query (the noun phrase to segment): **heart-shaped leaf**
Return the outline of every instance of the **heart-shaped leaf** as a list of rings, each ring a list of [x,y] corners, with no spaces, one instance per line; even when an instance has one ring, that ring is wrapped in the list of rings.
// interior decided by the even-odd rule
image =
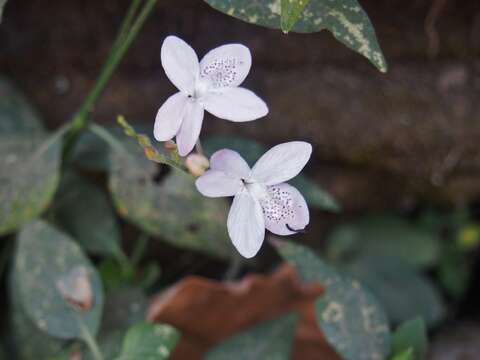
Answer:
[[[387,72],[387,65],[377,40],[374,29],[367,14],[356,0],[319,0],[311,1],[302,9],[303,5],[289,7],[283,6],[286,0],[205,0],[212,7],[222,12],[247,22],[272,28],[279,29],[284,25],[287,29],[289,25],[293,25],[290,31],[306,33],[316,32],[326,29],[333,33],[334,37],[348,47],[366,57],[382,72]],[[301,15],[296,22],[296,14],[300,11]],[[284,9],[288,10],[285,14],[287,21],[284,21]],[[300,3],[299,0],[287,1],[293,3]],[[288,8],[294,10],[289,12]]]
[[[390,351],[390,338],[388,324],[386,316],[378,301],[357,281],[341,275],[305,247],[284,241],[274,240],[274,244],[283,258],[297,268],[301,278],[307,282],[319,282],[326,289],[325,294],[316,301],[316,311],[317,321],[328,341],[345,360],[360,360],[385,359]]]
[[[172,326],[165,324],[150,324],[142,323],[132,327],[127,333],[124,340],[121,354],[116,360],[135,360],[139,359],[150,360],[160,360],[167,359],[179,340],[180,336],[179,332]]]
[[[0,136],[0,194],[0,235],[11,232],[39,215],[47,207],[51,200],[58,184],[61,147],[61,137],[63,129],[48,137],[44,135],[8,135]]]
[[[17,288],[23,308],[26,313],[38,328],[52,336],[64,339],[83,338],[86,330],[94,337],[98,329],[103,306],[103,292],[100,279],[96,271],[79,246],[68,236],[42,221],[35,221],[23,227],[18,237],[18,243],[14,261],[14,269]]]
[[[234,360],[244,360],[242,359],[257,360],[271,359],[280,360],[289,360],[296,326],[298,318],[295,314],[290,314],[279,318],[264,322],[240,333],[226,340],[213,348],[206,356],[206,360],[221,360],[225,359]]]

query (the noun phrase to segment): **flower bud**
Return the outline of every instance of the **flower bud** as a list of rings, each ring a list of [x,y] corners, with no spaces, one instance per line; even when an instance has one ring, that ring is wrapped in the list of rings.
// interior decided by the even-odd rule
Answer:
[[[164,148],[168,151],[173,151],[177,150],[177,145],[173,140],[169,140],[165,142],[164,143]]]
[[[209,162],[207,158],[203,155],[197,153],[193,153],[193,154],[188,155],[185,161],[185,165],[188,170],[193,176],[198,177],[202,175],[209,166]]]

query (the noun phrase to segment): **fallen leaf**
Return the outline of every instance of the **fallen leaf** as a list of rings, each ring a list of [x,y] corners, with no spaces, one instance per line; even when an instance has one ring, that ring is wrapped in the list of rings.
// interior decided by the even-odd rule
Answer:
[[[147,315],[148,321],[169,323],[181,331],[182,338],[169,359],[201,359],[209,348],[228,337],[265,320],[271,319],[288,312],[295,311],[299,313],[300,319],[296,330],[293,359],[304,360],[323,358],[321,360],[339,360],[340,358],[326,341],[316,323],[314,305],[315,299],[323,293],[323,288],[318,284],[302,284],[294,269],[287,265],[283,265],[271,275],[249,275],[240,281],[231,283],[223,283],[196,276],[187,277],[178,283],[155,297],[150,304]]]

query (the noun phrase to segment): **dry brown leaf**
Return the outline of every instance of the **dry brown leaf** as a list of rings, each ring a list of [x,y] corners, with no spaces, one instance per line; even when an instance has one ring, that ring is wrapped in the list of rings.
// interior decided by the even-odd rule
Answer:
[[[317,359],[328,360],[339,360],[340,358],[326,342],[316,323],[314,305],[314,300],[324,292],[319,284],[302,284],[293,268],[287,265],[283,265],[270,276],[256,275],[248,275],[239,282],[223,283],[195,276],[191,276],[184,279],[154,298],[149,308],[147,316],[149,321],[168,323],[178,328],[182,333],[181,341],[170,358],[174,360],[200,359],[211,346],[230,336],[261,322],[294,310],[300,314],[300,320],[297,327],[292,359],[303,360]]]

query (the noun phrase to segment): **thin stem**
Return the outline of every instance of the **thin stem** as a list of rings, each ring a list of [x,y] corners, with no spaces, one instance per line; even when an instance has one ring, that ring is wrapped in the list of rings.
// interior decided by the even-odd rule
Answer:
[[[122,42],[132,24],[134,17],[137,12],[138,8],[142,1],[143,0],[132,0],[132,1],[125,17],[122,23],[116,39],[112,47],[112,51]]]
[[[114,72],[141,29],[148,16],[152,11],[157,0],[147,0],[134,22],[133,19],[142,0],[132,0],[132,2],[108,57],[93,87],[78,111],[74,116],[70,125],[70,132],[67,137],[63,155],[64,159],[68,158],[78,138],[80,132],[87,127],[90,121],[90,114],[93,110],[95,104],[101,95]]]
[[[135,0],[132,4],[121,30],[116,44],[112,49],[112,52],[106,62],[94,86],[84,102],[76,116],[79,126],[85,127],[88,123],[90,121],[89,114],[93,109],[95,103],[101,94],[120,62],[138,34],[146,19],[153,9],[153,8],[157,0],[147,0],[147,2],[142,9],[134,23],[129,30],[125,29],[127,22],[131,22],[133,16],[130,10],[134,10],[140,4],[137,4],[138,0]]]
[[[104,358],[97,342],[83,322],[79,317],[78,320],[80,327],[82,338],[85,342],[89,349],[92,354],[92,355],[95,360],[104,360]]]

